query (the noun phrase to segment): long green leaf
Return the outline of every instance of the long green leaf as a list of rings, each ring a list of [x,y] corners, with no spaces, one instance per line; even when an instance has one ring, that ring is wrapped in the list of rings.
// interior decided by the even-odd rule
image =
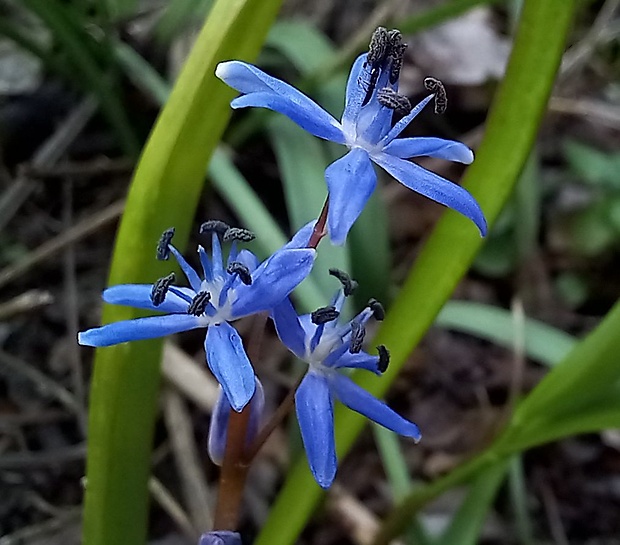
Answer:
[[[524,9],[506,75],[499,89],[488,119],[486,133],[474,163],[468,170],[464,184],[478,199],[490,222],[494,221],[508,197],[528,157],[552,87],[576,4],[575,0],[527,0]],[[358,383],[376,395],[383,395],[432,321],[470,264],[482,242],[472,226],[455,212],[447,212],[440,221],[423,250],[380,330],[377,341],[386,344],[392,350],[392,362],[387,374],[380,379],[357,375]],[[280,545],[293,543],[322,496],[322,490],[313,482],[305,460],[301,460],[292,470],[257,541],[257,545]],[[336,421],[338,451],[341,457],[348,452],[364,425],[364,420],[356,413],[338,410]],[[397,519],[383,534],[387,540],[401,530],[403,521]]]
[[[464,301],[449,301],[443,308],[437,317],[435,324],[440,327],[474,335],[480,338],[488,340],[511,350],[514,345],[514,334],[515,326],[514,319],[509,311],[496,307],[484,304]],[[524,350],[527,356],[549,366],[553,366],[563,359],[577,344],[577,340],[570,335],[560,330],[536,320],[526,318],[524,326]]]
[[[153,249],[161,231],[173,225],[177,227],[177,244],[183,247],[187,238],[209,158],[218,142],[230,114],[228,103],[234,93],[213,76],[216,64],[221,60],[233,58],[253,60],[280,6],[280,0],[220,0],[213,8],[144,150],[129,191],[126,209],[119,231],[109,280],[110,284],[152,281],[169,271],[170,264],[155,263]],[[150,468],[149,462],[159,386],[161,342],[150,341],[126,344],[97,350],[91,398],[84,534],[85,545],[137,545],[145,542],[148,499],[146,484]],[[105,307],[103,322],[135,318],[136,310],[119,307]]]
[[[503,460],[479,473],[471,484],[465,497],[448,527],[434,545],[476,545],[479,540],[479,536],[491,506],[507,473],[509,461]]]

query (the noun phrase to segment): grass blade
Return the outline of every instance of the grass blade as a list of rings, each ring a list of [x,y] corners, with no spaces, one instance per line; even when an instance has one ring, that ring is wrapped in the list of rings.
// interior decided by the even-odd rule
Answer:
[[[280,0],[220,0],[213,8],[144,150],[132,182],[123,219],[118,234],[109,280],[110,284],[151,281],[169,271],[169,266],[153,261],[153,248],[162,230],[172,225],[177,227],[177,242],[182,248],[185,243],[201,189],[209,157],[215,148],[230,115],[228,103],[234,93],[214,77],[214,68],[219,61],[232,58],[251,60],[255,57],[280,6]],[[84,533],[84,544],[89,545],[137,545],[145,542],[147,509],[147,481],[160,375],[159,368],[161,341],[148,341],[97,350],[91,398]],[[121,307],[105,307],[103,321],[107,322],[136,318],[136,310]]]

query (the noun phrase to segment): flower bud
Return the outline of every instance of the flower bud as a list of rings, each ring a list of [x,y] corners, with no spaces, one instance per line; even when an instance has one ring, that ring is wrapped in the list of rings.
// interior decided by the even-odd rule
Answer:
[[[242,545],[241,537],[238,533],[229,531],[214,531],[202,535],[198,545]]]

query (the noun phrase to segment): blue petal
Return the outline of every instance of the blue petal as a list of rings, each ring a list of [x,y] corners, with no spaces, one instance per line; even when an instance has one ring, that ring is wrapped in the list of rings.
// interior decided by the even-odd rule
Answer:
[[[296,411],[303,441],[311,471],[318,484],[323,488],[328,488],[332,483],[335,477],[337,466],[337,460],[335,450],[333,414],[333,404],[327,380],[324,376],[310,372],[304,378],[297,391],[295,397]]]
[[[220,241],[219,236],[216,232],[212,232],[212,246],[211,250],[212,258],[211,260],[212,264],[212,269],[214,278],[224,278],[224,268],[223,263],[222,250]]]
[[[361,352],[353,354],[348,351],[340,357],[332,366],[334,368],[347,368],[364,369],[372,372],[378,375],[382,373],[378,370],[379,356],[373,356],[364,352]]]
[[[408,115],[404,117],[396,123],[382,140],[381,145],[386,146],[393,140],[398,137],[401,133],[421,111],[435,96],[431,94],[424,99],[414,107]]]
[[[169,248],[175,257],[181,268],[188,280],[192,288],[196,292],[200,292],[201,280],[194,268],[190,266],[181,254],[173,245],[169,244]]]
[[[423,168],[416,164],[387,154],[382,153],[373,156],[374,161],[405,186],[435,201],[459,212],[473,221],[479,229],[481,236],[485,236],[487,231],[486,219],[479,205],[472,195],[465,189]]]
[[[199,246],[198,249],[199,256],[204,273],[204,277],[207,282],[211,282],[213,279],[213,274],[212,265],[206,251],[203,246]]]
[[[251,273],[258,267],[259,263],[258,258],[250,251],[246,249],[241,249],[237,256],[236,261],[244,265],[248,268]]]
[[[221,466],[223,461],[226,447],[227,431],[230,413],[232,408],[221,386],[219,388],[217,401],[212,413],[210,422],[208,438],[208,454],[212,461],[217,465]],[[246,446],[249,446],[257,435],[264,409],[265,399],[263,387],[258,378],[255,378],[256,382],[256,390],[250,402],[250,416],[246,433]]]
[[[422,156],[433,157],[458,162],[465,164],[471,164],[474,159],[473,152],[466,145],[461,142],[432,137],[413,137],[409,138],[394,139],[389,145],[384,148],[384,152],[401,158],[408,158]]]
[[[361,213],[376,186],[376,174],[366,151],[359,148],[354,148],[347,154],[330,165],[325,172],[329,195],[328,226],[330,238],[334,245],[343,245],[351,227]]]
[[[282,249],[296,249],[307,248],[315,226],[317,219],[312,220],[302,227],[294,234],[292,238]]]
[[[342,117],[342,123],[344,130],[348,130],[354,127],[357,118],[361,109],[366,92],[362,85],[362,81],[364,81],[365,75],[368,70],[364,66],[366,59],[366,54],[361,54],[355,61],[352,66],[347,83],[346,89],[345,108]],[[350,135],[354,138],[356,135]]]
[[[348,407],[375,422],[400,435],[412,438],[417,442],[421,439],[421,434],[418,426],[402,417],[392,410],[383,402],[377,399],[356,384],[346,376],[338,374],[330,377],[330,383],[340,401]]]
[[[293,249],[278,251],[260,265],[252,274],[252,285],[246,285],[242,284],[236,287],[235,291],[237,298],[232,305],[232,315],[236,318],[271,309],[280,303],[310,273],[316,257],[316,251],[312,249]]]
[[[318,137],[339,143],[345,143],[340,123],[308,97],[290,85],[278,79],[271,77],[255,66],[238,61],[221,62],[216,69],[216,76],[244,95],[231,101],[231,107],[235,108],[254,107],[263,107],[284,114],[305,130]]]
[[[236,412],[240,412],[253,396],[255,389],[254,371],[245,351],[240,337],[235,328],[224,321],[222,324],[209,326],[205,342],[205,348],[209,367],[224,390],[229,402]]]
[[[274,307],[271,316],[273,321],[279,338],[285,346],[301,359],[303,359],[305,352],[305,332],[301,325],[297,314],[289,298],[287,296],[281,303]]]
[[[117,286],[112,286],[104,290],[102,296],[104,301],[113,305],[122,305],[127,307],[142,308],[172,313],[178,312],[187,313],[187,301],[170,291],[166,292],[166,297],[161,305],[155,306],[151,300],[151,292],[153,288],[153,284],[120,284]],[[196,296],[193,290],[186,288],[179,288],[178,285],[175,289],[182,290],[188,293],[190,299]]]
[[[205,327],[205,322],[196,316],[185,314],[172,314],[170,315],[149,317],[117,322],[78,333],[78,343],[82,345],[99,347],[115,345],[124,342],[156,338],[196,328]]]

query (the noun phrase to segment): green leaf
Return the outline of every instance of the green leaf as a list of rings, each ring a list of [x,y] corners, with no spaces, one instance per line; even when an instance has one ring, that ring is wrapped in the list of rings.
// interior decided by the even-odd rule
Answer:
[[[220,0],[216,4],[200,34],[166,105],[160,115],[142,155],[131,185],[116,244],[109,280],[110,284],[152,281],[169,271],[170,263],[155,262],[153,253],[155,244],[163,230],[173,225],[177,227],[176,243],[182,248],[187,240],[209,159],[223,131],[230,114],[229,103],[234,93],[214,76],[215,65],[222,60],[234,58],[254,60],[280,5],[280,0]],[[84,544],[89,545],[137,545],[145,542],[148,499],[147,484],[160,374],[159,368],[161,340],[125,344],[97,350],[91,396],[86,497],[84,520]],[[135,310],[122,307],[105,307],[103,321],[108,322],[135,318],[138,314]]]
[[[503,460],[478,473],[469,487],[468,491],[459,508],[448,527],[434,545],[476,545],[479,541],[480,534],[489,511],[502,483],[505,479],[508,468],[508,462]]]
[[[515,338],[515,322],[511,312],[500,308],[484,304],[462,301],[449,301],[444,307],[438,316],[435,324],[440,327],[470,334],[497,344],[508,349],[513,349]],[[528,357],[545,364],[549,366],[553,366],[563,359],[577,344],[577,340],[570,335],[553,327],[536,320],[527,318],[524,324],[524,350]]]
[[[570,167],[587,183],[593,186],[609,190],[620,190],[620,181],[618,175],[620,168],[620,154],[616,154],[605,153],[590,146],[574,141],[568,141],[564,142],[564,149],[565,155]]]
[[[477,154],[477,159],[468,170],[464,184],[478,199],[490,223],[494,221],[508,197],[529,155],[552,87],[577,2],[564,0],[527,0],[506,74],[499,89],[486,125],[486,134]],[[475,229],[468,221],[453,212],[446,212],[430,237],[380,330],[376,342],[386,344],[391,350],[392,358],[390,367],[382,379],[355,374],[358,383],[375,395],[383,395],[404,364],[412,350],[428,328],[471,262],[482,242]],[[323,491],[315,484],[303,460],[293,467],[255,545],[281,545],[293,543],[321,498]],[[347,453],[365,424],[364,418],[339,406],[336,412],[337,448],[340,457]],[[410,514],[404,515],[399,511],[382,533],[380,542],[385,543],[405,526]]]

